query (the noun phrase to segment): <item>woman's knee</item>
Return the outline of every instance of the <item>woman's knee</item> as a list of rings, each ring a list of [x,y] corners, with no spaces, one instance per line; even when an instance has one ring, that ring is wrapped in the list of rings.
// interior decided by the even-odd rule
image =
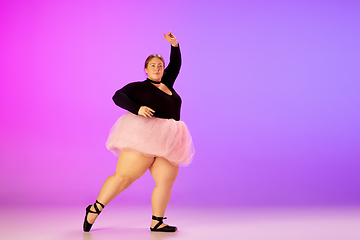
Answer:
[[[167,190],[171,190],[173,186],[173,184],[156,184],[156,186],[155,187],[160,189]]]
[[[164,185],[173,184],[177,177],[179,169],[179,167],[172,164],[167,160],[164,158],[156,158],[156,159],[153,164],[149,169],[157,185]]]
[[[164,189],[170,189],[172,188],[174,183],[176,179],[176,177],[170,178],[165,178],[157,177],[159,178],[154,178],[156,186],[157,187]]]
[[[112,176],[115,178],[116,182],[120,183],[118,184],[123,184],[128,185],[135,181],[138,177],[136,177],[124,174],[116,173]]]

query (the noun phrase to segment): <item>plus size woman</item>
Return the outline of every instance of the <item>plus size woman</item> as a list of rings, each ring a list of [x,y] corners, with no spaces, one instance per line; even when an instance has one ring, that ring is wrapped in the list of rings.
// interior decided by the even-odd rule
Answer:
[[[181,98],[174,90],[173,85],[179,73],[181,64],[181,56],[178,42],[175,36],[170,32],[163,36],[171,45],[170,62],[166,68],[163,58],[159,55],[150,55],[145,62],[145,71],[148,77],[145,81],[131,83],[118,90],[113,97],[115,104],[129,111],[118,119],[110,131],[106,145],[108,149],[118,156],[118,161],[115,173],[106,179],[94,204],[87,206],[83,229],[88,232],[104,207],[119,194],[145,173],[148,168],[156,184],[151,197],[152,213],[151,231],[173,232],[177,231],[177,227],[168,225],[163,222],[165,211],[170,199],[173,184],[178,174],[179,165],[187,166],[191,162],[194,152],[191,136],[184,122],[180,121]]]

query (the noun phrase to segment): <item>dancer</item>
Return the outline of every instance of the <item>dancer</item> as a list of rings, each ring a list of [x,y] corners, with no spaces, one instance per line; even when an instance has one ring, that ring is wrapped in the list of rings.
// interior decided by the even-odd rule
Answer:
[[[110,132],[106,145],[110,151],[119,156],[115,174],[106,179],[94,204],[87,206],[83,229],[87,233],[104,207],[118,195],[144,174],[148,168],[156,184],[151,197],[152,215],[151,231],[172,232],[177,231],[177,227],[168,225],[163,222],[165,211],[170,199],[173,184],[178,174],[179,165],[189,165],[194,154],[191,136],[184,122],[180,121],[181,98],[173,88],[174,82],[179,73],[181,64],[181,56],[178,42],[173,33],[169,32],[163,36],[171,45],[170,63],[165,70],[164,59],[159,55],[150,55],[145,62],[145,71],[148,77],[145,81],[131,83],[118,90],[113,97],[115,104],[129,111],[117,120]]]

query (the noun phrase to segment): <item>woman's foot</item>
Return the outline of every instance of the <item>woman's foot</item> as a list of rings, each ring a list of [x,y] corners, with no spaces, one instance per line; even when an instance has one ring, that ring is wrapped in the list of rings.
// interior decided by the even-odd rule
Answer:
[[[96,210],[94,206],[96,204],[92,205],[91,204],[90,211],[91,211],[93,212],[89,212],[88,216],[87,217],[87,221],[91,224],[93,224],[98,216],[100,215],[96,213]],[[101,212],[103,208],[101,205],[97,204],[98,210]]]
[[[164,223],[163,224],[163,219],[166,219],[166,217],[157,217],[153,215],[152,218],[152,223],[150,229],[151,231],[166,232],[174,232],[178,230],[177,227],[173,226],[170,226]]]
[[[86,209],[86,213],[84,221],[83,229],[85,232],[89,232],[98,215],[100,214],[102,210],[105,206],[101,203],[96,200],[95,204],[93,205],[89,205]]]

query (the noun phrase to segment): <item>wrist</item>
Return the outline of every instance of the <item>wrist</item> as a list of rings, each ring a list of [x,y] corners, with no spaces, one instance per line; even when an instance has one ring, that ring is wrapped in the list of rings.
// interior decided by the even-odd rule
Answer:
[[[178,47],[179,45],[179,43],[175,43],[177,44],[171,44],[173,48],[174,47]]]

